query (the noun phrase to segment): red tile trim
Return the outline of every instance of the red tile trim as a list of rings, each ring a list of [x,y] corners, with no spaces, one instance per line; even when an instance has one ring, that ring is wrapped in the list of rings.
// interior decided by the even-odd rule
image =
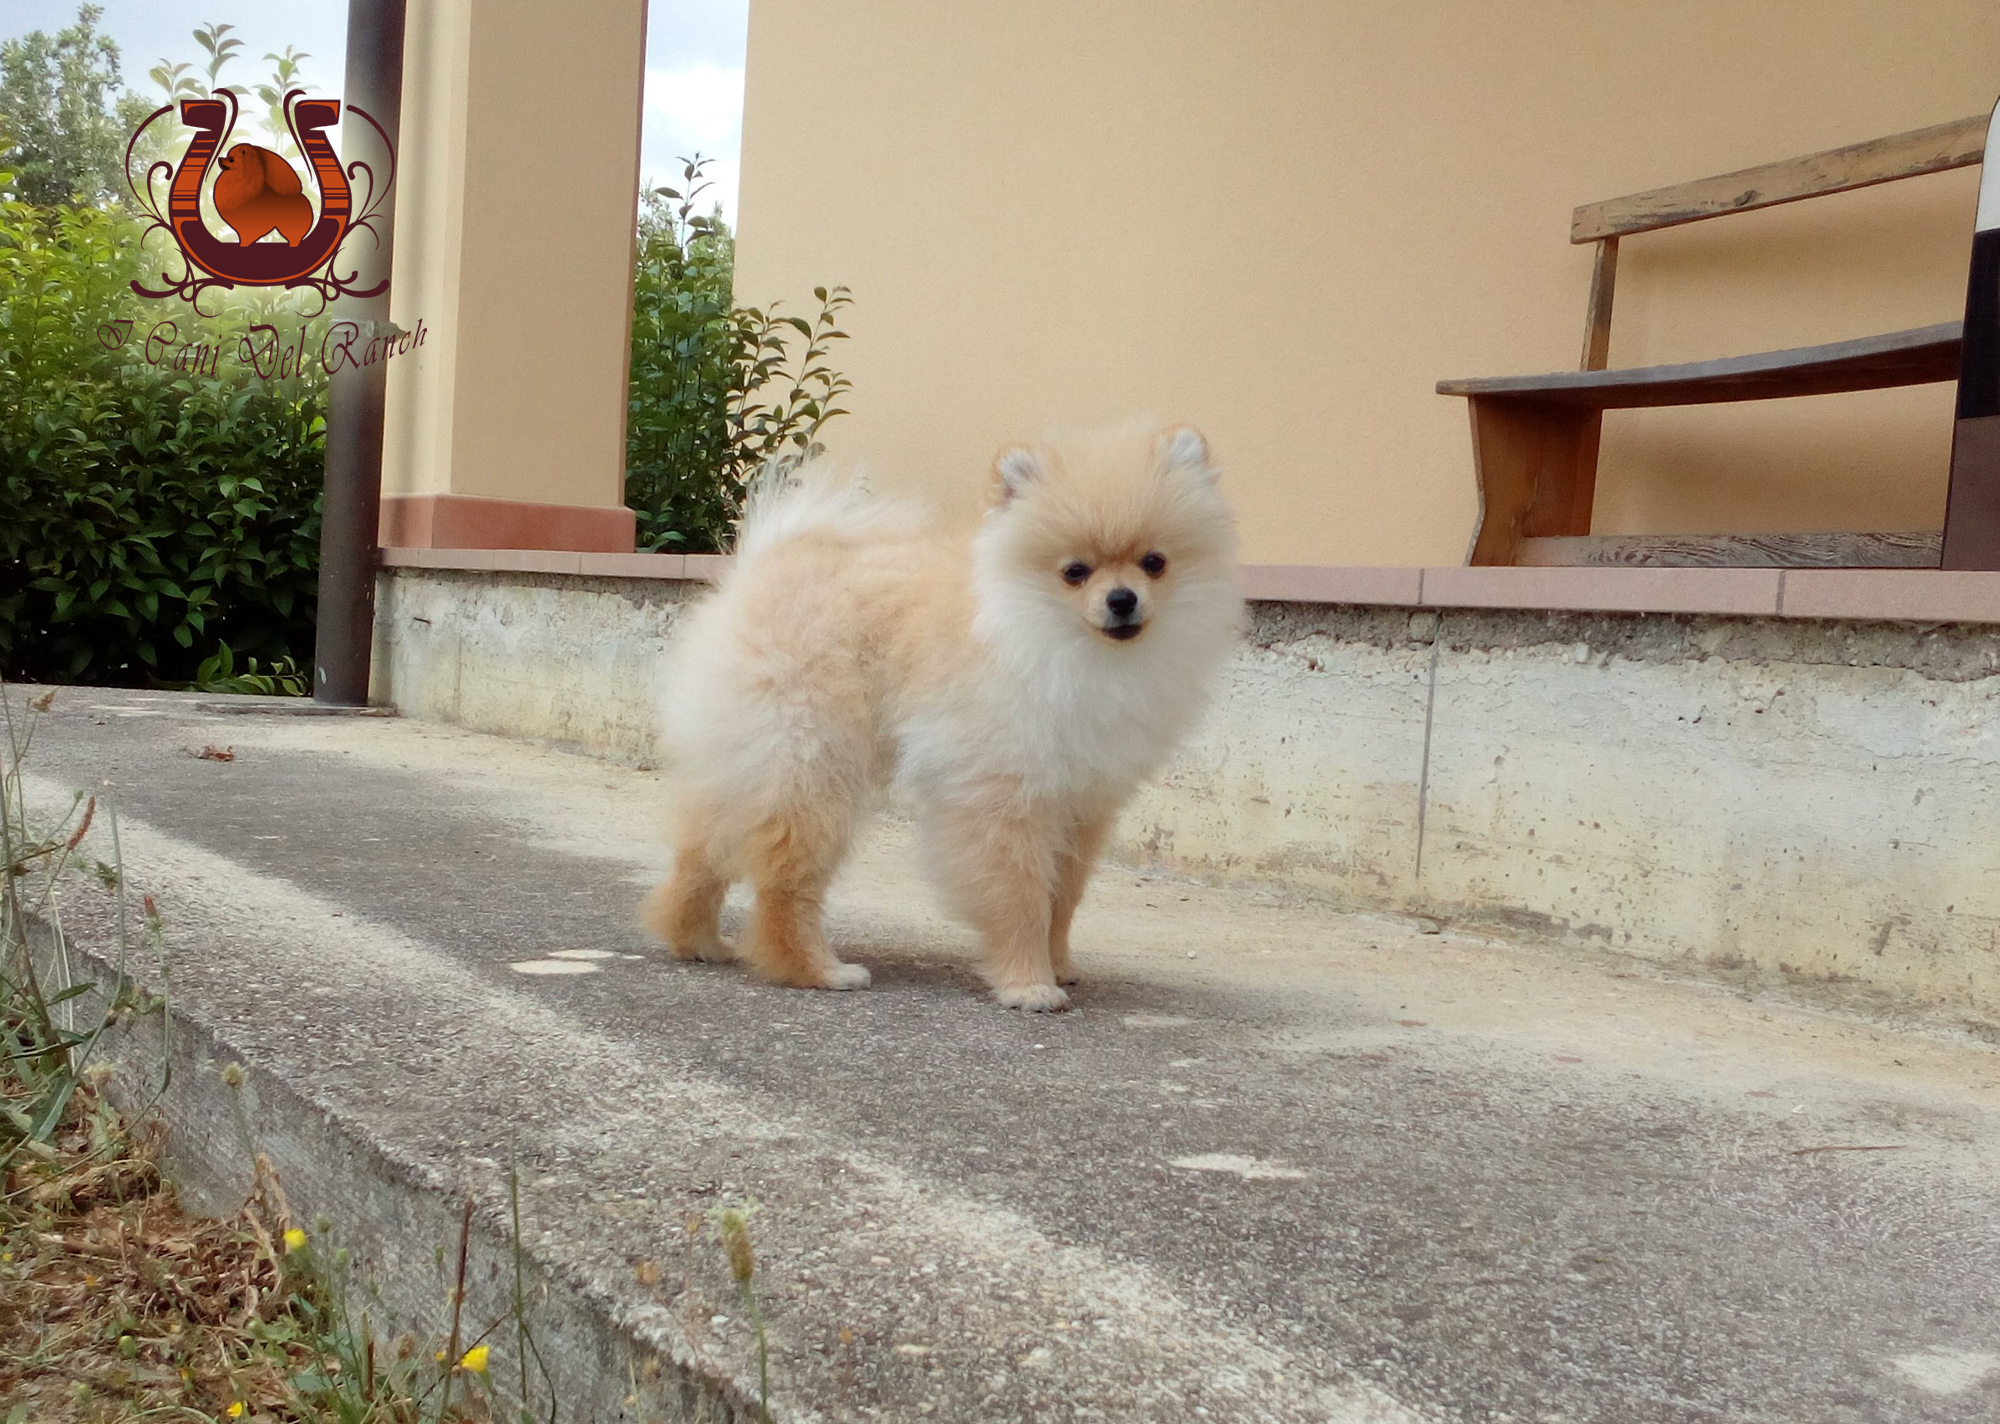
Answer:
[[[496,571],[495,555],[500,551],[469,549],[434,549],[422,547],[383,547],[378,551],[380,566],[388,568],[450,569]]]
[[[1413,567],[1287,565],[1244,565],[1241,572],[1245,596],[1253,600],[1318,603],[1415,606],[1420,601],[1422,571]]]
[[[1915,570],[1614,569],[1600,568],[1453,567],[1441,568],[1245,565],[1241,576],[1251,599],[1312,604],[1664,613],[2000,624],[2000,573]],[[385,567],[472,569],[496,572],[559,572],[592,576],[713,582],[728,565],[727,556],[401,547],[381,550]]]
[[[1768,569],[1692,569],[1501,567],[1426,568],[1423,572],[1422,602],[1428,606],[1442,607],[1776,615],[1781,571]]]
[[[379,543],[386,548],[541,550],[630,553],[634,546],[636,517],[630,509],[550,504],[453,494],[384,495],[379,523]]]
[[[713,554],[691,554],[685,556],[685,577],[711,583],[717,581],[729,564],[729,556]]]
[[[2000,623],[2000,573],[1930,570],[1846,570],[1794,570],[1786,571],[1782,615],[1795,618],[1866,619],[1915,621]]]
[[[591,576],[664,579],[681,579],[685,577],[684,555],[664,553],[584,553],[579,555],[581,574]]]

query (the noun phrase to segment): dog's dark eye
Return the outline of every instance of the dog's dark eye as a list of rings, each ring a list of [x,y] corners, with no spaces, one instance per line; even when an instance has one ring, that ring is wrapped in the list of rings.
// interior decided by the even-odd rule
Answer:
[[[1089,578],[1092,571],[1089,566],[1079,561],[1072,561],[1061,570],[1061,576],[1065,582],[1073,586],[1081,585]]]
[[[1147,553],[1140,561],[1140,567],[1150,578],[1159,578],[1166,571],[1167,563],[1166,557],[1156,551]]]

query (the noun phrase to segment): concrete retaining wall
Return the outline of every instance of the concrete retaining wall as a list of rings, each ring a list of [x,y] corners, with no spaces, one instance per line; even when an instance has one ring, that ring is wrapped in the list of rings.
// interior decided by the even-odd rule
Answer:
[[[1117,853],[1195,873],[1273,880],[1357,908],[1416,914],[1553,943],[1818,980],[1849,980],[1926,1002],[2000,1016],[2000,628],[1673,615],[1257,604],[1223,696],[1199,737],[1125,815]],[[382,575],[376,696],[409,713],[648,762],[660,645],[677,611],[702,585],[647,579],[398,568]]]

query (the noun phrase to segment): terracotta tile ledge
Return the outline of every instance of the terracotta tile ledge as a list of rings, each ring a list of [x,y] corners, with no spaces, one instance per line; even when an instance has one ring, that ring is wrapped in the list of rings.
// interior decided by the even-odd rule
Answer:
[[[1265,565],[1243,566],[1245,593],[1255,601],[1411,607],[1668,613],[1891,621],[2000,623],[2000,573],[1901,569],[1869,570],[1673,569]],[[380,552],[383,567],[449,569],[712,582],[727,563],[726,556],[479,549],[385,548]]]
[[[543,503],[445,492],[382,495],[378,537],[388,546],[442,550],[543,551],[547,552],[631,550],[637,519],[632,509]]]

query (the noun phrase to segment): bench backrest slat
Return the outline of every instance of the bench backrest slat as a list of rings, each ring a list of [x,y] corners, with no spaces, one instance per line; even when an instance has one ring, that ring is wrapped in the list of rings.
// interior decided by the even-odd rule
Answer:
[[[1985,149],[1989,115],[1980,115],[1862,143],[1577,207],[1573,216],[1571,243],[1581,243],[1663,228],[1979,163]]]

